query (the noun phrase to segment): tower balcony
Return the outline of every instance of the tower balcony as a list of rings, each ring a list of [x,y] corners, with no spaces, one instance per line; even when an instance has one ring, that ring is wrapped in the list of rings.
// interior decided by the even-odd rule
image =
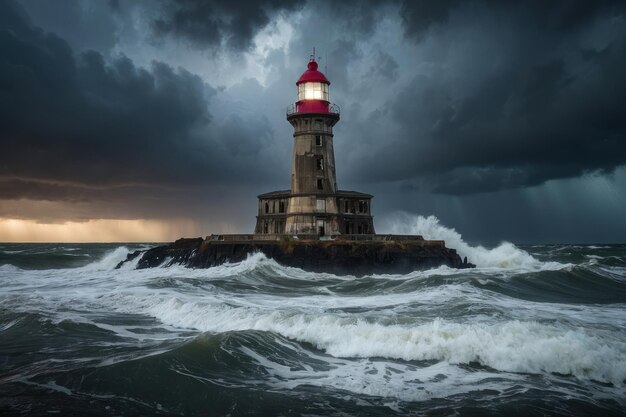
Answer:
[[[299,113],[328,113],[339,116],[340,112],[340,107],[333,103],[328,103],[328,110],[324,109],[323,111],[310,111],[307,107],[306,111],[301,104],[295,103],[287,107],[286,112],[287,116],[293,115]]]

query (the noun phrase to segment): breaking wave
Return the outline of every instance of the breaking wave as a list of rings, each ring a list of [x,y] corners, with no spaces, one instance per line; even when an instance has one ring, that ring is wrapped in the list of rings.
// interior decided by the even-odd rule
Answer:
[[[343,276],[313,273],[283,266],[259,253],[250,254],[246,260],[205,269],[193,269],[180,265],[135,270],[139,257],[118,269],[114,268],[140,245],[77,247],[73,252],[90,256],[91,263],[71,263],[66,259],[50,261],[45,253],[22,258],[32,249],[10,246],[0,265],[0,354],[6,351],[0,392],[24,392],[31,396],[10,400],[30,408],[30,402],[57,401],[50,390],[62,394],[62,403],[72,401],[80,411],[100,400],[123,411],[130,404],[141,404],[134,414],[210,414],[218,406],[220,415],[280,414],[272,404],[288,404],[300,415],[346,414],[351,415],[410,415],[421,409],[443,414],[475,412],[477,406],[511,405],[524,414],[548,414],[556,408],[567,414],[620,415],[626,403],[623,394],[626,383],[626,315],[626,245],[605,246],[539,245],[528,247],[504,243],[492,249],[467,244],[457,232],[440,224],[436,217],[397,216],[393,233],[418,233],[429,239],[441,239],[480,268],[461,270],[443,267],[401,275]],[[259,413],[259,397],[265,401],[264,413]],[[241,404],[249,404],[250,409],[232,408]],[[219,400],[207,403],[207,395]],[[494,414],[506,414],[505,407]]]
[[[383,324],[350,315],[300,313],[302,312],[246,307],[233,307],[226,305],[213,305],[204,301],[185,301],[180,298],[121,298],[118,304],[120,311],[136,312],[135,308],[173,326],[217,333],[251,330],[274,332],[291,339],[309,343],[335,357],[356,358],[378,357],[407,360],[429,360],[444,361],[454,364],[468,364],[476,362],[499,371],[533,373],[557,373],[621,385],[626,381],[626,343],[613,341],[607,346],[607,339],[588,334],[583,330],[551,324],[515,320],[496,323],[454,323],[440,318],[413,326]],[[136,307],[130,310],[126,306],[132,304]]]
[[[469,261],[481,268],[495,268],[518,269],[533,271],[559,269],[570,265],[557,262],[541,262],[525,251],[508,242],[504,242],[492,249],[488,249],[482,246],[471,246],[464,241],[461,234],[454,229],[442,225],[437,217],[431,215],[427,217],[399,212],[387,219],[386,225],[389,232],[395,234],[416,234],[430,240],[444,240],[447,247],[456,249],[461,257],[467,257]]]
[[[125,246],[115,248],[114,250],[105,253],[103,257],[93,262],[88,264],[81,268],[82,270],[87,271],[110,271],[114,269],[121,261],[125,260],[129,253],[129,249]]]

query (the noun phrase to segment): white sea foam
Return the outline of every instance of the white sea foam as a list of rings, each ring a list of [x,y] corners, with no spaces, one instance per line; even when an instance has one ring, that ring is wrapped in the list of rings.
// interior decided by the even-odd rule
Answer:
[[[140,254],[130,261],[126,262],[119,267],[120,271],[127,271],[136,269],[137,266],[143,255],[143,253]]]
[[[279,389],[294,389],[302,385],[311,386],[331,387],[356,393],[388,398],[394,398],[404,401],[421,401],[432,398],[446,397],[472,391],[479,385],[483,389],[500,391],[507,387],[522,384],[524,377],[517,374],[503,375],[496,371],[469,371],[445,362],[440,362],[433,365],[419,367],[412,364],[390,362],[383,359],[362,359],[350,360],[339,358],[331,358],[300,349],[296,346],[288,345],[289,349],[297,350],[299,355],[304,356],[316,363],[326,363],[324,369],[315,369],[309,366],[288,366],[280,364],[248,347],[240,348],[245,354],[253,359],[266,370],[270,379],[261,381]]]
[[[525,301],[475,286],[471,277],[435,286],[422,287],[415,283],[385,291],[354,295],[344,293],[342,282],[348,278],[326,274],[323,281],[315,274],[292,268],[286,268],[259,253],[250,255],[245,261],[204,269],[191,269],[178,265],[163,268],[133,269],[139,258],[128,263],[118,270],[114,270],[119,261],[126,258],[127,249],[119,248],[105,255],[102,260],[80,268],[61,270],[25,271],[12,267],[0,267],[0,278],[5,287],[9,286],[24,293],[46,291],[46,300],[78,306],[94,299],[105,300],[104,295],[148,297],[154,295],[186,296],[180,302],[191,303],[201,300],[238,307],[265,310],[286,310],[314,312],[335,311],[372,311],[371,315],[382,319],[421,308],[423,317],[434,317],[438,314],[444,314],[448,306],[459,306],[464,309],[472,304],[477,314],[462,313],[473,321],[481,320],[481,308],[498,309],[500,317],[508,319],[536,320],[544,318],[577,324],[598,324],[608,320],[616,322],[613,309],[599,305],[582,307],[568,304]],[[281,292],[269,294],[264,291],[237,293],[221,289],[221,284],[212,284],[212,281],[237,280],[252,288],[272,284],[257,273],[261,270],[273,276],[282,276],[289,279],[311,281],[298,295]],[[445,275],[457,271],[449,268],[438,268],[430,271],[416,271],[407,275],[374,277],[381,279],[403,280],[407,283],[434,275]],[[157,292],[145,286],[165,282],[167,286]],[[493,271],[486,276],[498,278],[500,272]],[[136,313],[143,313],[143,301]],[[200,288],[200,281],[207,281]],[[479,278],[484,283],[488,280]]]
[[[21,268],[18,267],[10,264],[2,264],[4,265],[0,265],[0,272],[14,272],[21,271]]]
[[[504,242],[492,249],[488,249],[481,246],[471,246],[464,241],[461,234],[454,229],[442,225],[437,217],[431,215],[427,217],[413,215],[403,212],[397,212],[385,220],[387,232],[395,234],[415,234],[423,236],[425,239],[444,240],[447,247],[456,249],[461,257],[467,257],[469,261],[481,268],[502,268],[535,271],[560,269],[569,265],[553,262],[541,262],[525,251],[508,242]]]
[[[121,261],[125,260],[129,252],[128,247],[122,246],[108,252],[100,259],[82,267],[81,270],[86,271],[110,271],[114,269]]]
[[[124,338],[147,339],[169,338],[169,333],[182,329],[215,332],[254,330],[273,332],[294,341],[310,343],[333,357],[325,359],[332,367],[326,371],[292,371],[266,357],[247,352],[274,375],[277,386],[287,388],[303,384],[325,385],[360,393],[405,399],[420,399],[422,387],[436,397],[474,389],[497,389],[498,382],[492,384],[489,378],[509,379],[513,385],[519,373],[540,374],[552,378],[551,373],[573,375],[581,380],[597,380],[623,387],[626,376],[626,339],[620,330],[625,324],[621,306],[537,303],[506,296],[473,285],[471,275],[465,281],[445,278],[440,286],[414,286],[416,278],[457,273],[447,268],[390,277],[410,283],[403,291],[397,285],[366,295],[334,291],[349,278],[310,273],[294,268],[285,268],[261,254],[252,254],[244,261],[206,269],[191,269],[180,266],[134,270],[132,262],[118,271],[113,268],[128,255],[128,248],[122,247],[108,253],[98,261],[81,268],[61,270],[31,271],[0,267],[0,302],[4,307],[22,311],[44,311],[61,319],[80,321],[82,315],[95,325],[117,333]],[[477,277],[497,277],[507,270],[496,266],[500,260],[518,269],[542,270],[547,266],[511,244],[509,259],[500,252],[466,245],[457,233],[460,246],[484,256],[485,264]],[[313,295],[295,296],[291,293],[255,291],[241,292],[224,289],[217,281],[240,280],[254,286],[257,279],[266,286],[272,283],[262,278],[267,275],[311,281],[313,285],[305,287]],[[154,317],[164,324],[167,331],[145,336],[126,325],[114,326],[100,323],[99,317],[113,312]],[[468,373],[455,365],[477,362],[494,369]],[[414,368],[394,360],[438,360],[436,365]],[[612,268],[614,274],[623,276],[625,268]],[[439,373],[448,378],[446,383],[439,383]],[[441,313],[446,319],[434,318],[433,311]],[[429,238],[449,238],[420,232]],[[429,222],[433,231],[438,223],[435,219]],[[462,317],[455,318],[457,306],[462,312]],[[196,288],[196,280],[207,281]],[[449,305],[449,314],[441,308]],[[175,283],[161,286],[162,281]],[[382,280],[389,276],[375,276]],[[490,313],[483,313],[488,305]]]
[[[533,373],[559,373],[621,385],[626,378],[626,343],[619,339],[606,339],[598,334],[589,334],[585,331],[556,324],[544,324],[536,322],[512,320],[493,323],[457,323],[441,319],[414,325],[385,325],[348,314],[333,314],[309,313],[291,309],[285,310],[233,307],[208,301],[188,301],[180,297],[124,296],[117,300],[119,308],[124,311],[130,306],[173,326],[215,332],[246,330],[272,331],[291,339],[310,343],[336,357],[355,358],[379,357],[409,360],[437,360],[457,364],[477,362],[501,371]]]

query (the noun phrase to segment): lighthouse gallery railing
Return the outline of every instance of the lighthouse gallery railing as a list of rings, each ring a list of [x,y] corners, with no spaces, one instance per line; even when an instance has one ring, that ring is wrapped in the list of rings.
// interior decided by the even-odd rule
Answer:
[[[329,113],[338,114],[340,113],[340,107],[334,103],[330,103],[329,106]],[[295,104],[292,104],[286,108],[286,115],[290,115],[296,113],[297,113],[297,108]]]

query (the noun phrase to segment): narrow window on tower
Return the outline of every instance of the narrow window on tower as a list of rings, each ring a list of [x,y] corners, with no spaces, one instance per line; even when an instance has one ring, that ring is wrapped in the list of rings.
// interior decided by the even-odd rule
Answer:
[[[322,178],[318,178],[317,181],[317,189],[319,190],[323,190],[323,180]]]
[[[316,146],[322,146],[322,136],[320,135],[316,135],[315,138],[316,142]]]
[[[316,169],[319,171],[323,171],[324,167],[324,162],[322,157],[318,157],[317,159],[316,157]]]

